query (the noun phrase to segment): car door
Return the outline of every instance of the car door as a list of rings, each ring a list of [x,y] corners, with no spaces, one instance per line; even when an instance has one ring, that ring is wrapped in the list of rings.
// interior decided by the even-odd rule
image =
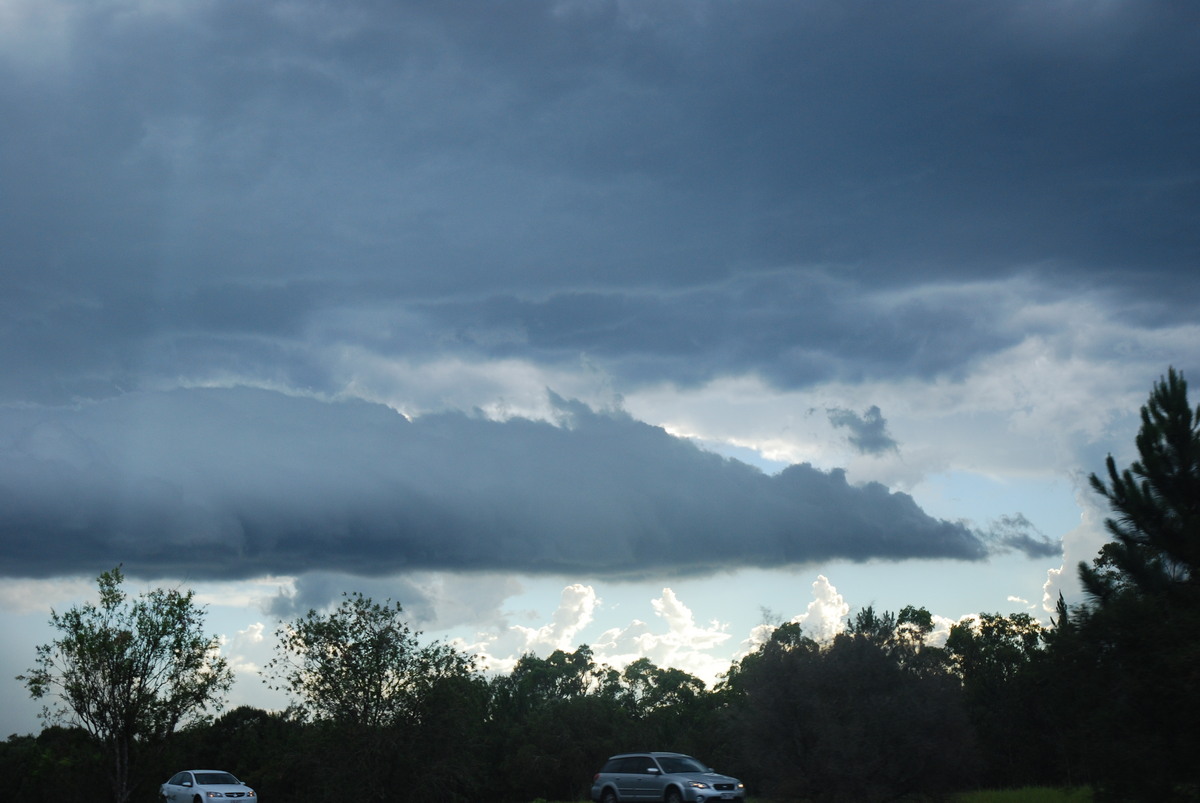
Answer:
[[[660,764],[652,757],[647,755],[641,769],[642,774],[640,787],[642,794],[641,800],[652,801],[663,801],[666,782]]]
[[[180,772],[171,777],[166,784],[165,794],[167,803],[183,803],[186,799],[184,796],[185,789],[182,785],[188,776],[186,772]]]
[[[622,758],[615,769],[616,776],[614,780],[621,801],[634,801],[645,800],[643,785],[643,775],[649,757],[638,756]]]
[[[657,764],[650,755],[640,755],[630,760],[630,800],[647,801],[654,801],[661,800],[660,785],[660,775],[657,771]]]

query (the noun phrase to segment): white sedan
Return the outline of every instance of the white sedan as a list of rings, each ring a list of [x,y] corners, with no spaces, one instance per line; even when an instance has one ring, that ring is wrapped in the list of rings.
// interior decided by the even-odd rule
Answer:
[[[229,773],[217,770],[190,770],[177,773],[160,787],[160,798],[166,803],[208,803],[214,799],[249,799],[257,801],[256,792]]]

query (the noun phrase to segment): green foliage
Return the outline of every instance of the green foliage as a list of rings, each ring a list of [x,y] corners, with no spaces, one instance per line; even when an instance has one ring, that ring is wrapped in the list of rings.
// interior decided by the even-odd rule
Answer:
[[[312,760],[289,777],[298,795],[305,787],[329,790],[330,799],[393,800],[400,788],[418,798],[452,801],[472,799],[481,778],[478,767],[487,701],[487,686],[475,673],[473,659],[442,642],[422,643],[406,622],[399,603],[378,603],[358,593],[344,595],[339,607],[324,615],[314,610],[277,630],[277,655],[267,666],[267,680],[299,701],[298,742]]]
[[[536,799],[575,801],[586,799],[591,776],[609,754],[648,746],[693,754],[783,800],[944,799],[945,792],[977,785],[975,735],[965,713],[964,690],[955,669],[960,657],[923,645],[920,609],[906,609],[899,614],[859,612],[849,633],[819,645],[793,624],[779,627],[767,644],[735,665],[724,683],[710,691],[695,677],[640,659],[620,671],[595,663],[589,647],[521,659],[514,671],[486,682],[474,673],[440,675],[414,685],[425,692],[409,701],[408,715],[390,723],[367,726],[356,720],[238,708],[211,722],[198,722],[177,732],[163,756],[150,766],[156,782],[185,766],[210,765],[231,770],[274,799],[302,799],[323,803],[347,799],[469,801],[486,798],[505,803],[524,803]],[[23,780],[31,771],[43,779],[86,779],[100,745],[82,730],[47,729],[37,740],[25,736],[0,745],[0,764],[21,777],[22,800],[58,799],[44,786]],[[995,615],[989,643],[1017,645],[1020,649],[992,651],[1020,663],[999,674],[1006,678],[1030,677],[1041,651],[1025,652],[1023,617]],[[1037,741],[1032,731],[1021,731],[1015,739]],[[1023,727],[1042,726],[1016,716]]]
[[[502,783],[519,799],[542,797],[549,799],[576,798],[584,791],[583,786],[607,754],[624,749],[620,742],[627,716],[619,698],[619,673],[595,664],[590,647],[582,645],[572,652],[556,650],[544,659],[530,653],[520,658],[511,673],[492,681],[489,720],[492,725],[492,755],[500,770]]]
[[[845,635],[866,640],[876,645],[894,661],[914,671],[927,670],[935,674],[944,673],[946,666],[946,655],[943,650],[927,646],[925,641],[933,629],[932,614],[926,609],[909,605],[904,607],[898,615],[886,611],[877,615],[872,605],[858,611],[847,627]]]
[[[326,616],[312,610],[298,620],[277,628],[277,655],[267,666],[266,676],[274,683],[273,688],[282,689],[298,699],[306,712],[316,719],[363,726],[369,728],[390,725],[419,715],[421,697],[442,679],[468,676],[473,670],[473,660],[441,642],[422,645],[404,619],[400,603],[377,603],[358,593],[344,594],[340,606]]]
[[[1034,672],[1043,659],[1042,644],[1045,629],[1027,613],[1016,613],[1008,615],[982,613],[975,619],[957,623],[952,628],[944,646],[951,665],[962,680],[969,713],[982,749],[985,784],[1036,783],[1054,774],[1049,757],[1053,752],[1045,742],[1047,730],[1052,725],[1044,716],[1045,702],[1041,699]]]
[[[544,659],[531,654],[521,657],[510,674],[495,678],[491,685],[490,728],[491,754],[502,787],[508,790],[512,800],[547,799],[586,799],[592,775],[609,755],[643,746],[711,756],[724,734],[717,711],[720,697],[707,693],[703,681],[676,668],[659,668],[643,657],[620,671],[595,663],[590,647],[582,645],[572,652],[557,650]]]
[[[1093,473],[1089,478],[1095,491],[1105,497],[1116,515],[1105,522],[1115,539],[1103,552],[1104,561],[1093,568],[1081,563],[1078,571],[1086,589],[1102,604],[1126,586],[1145,594],[1188,592],[1194,602],[1200,581],[1200,406],[1193,410],[1187,399],[1187,385],[1182,375],[1170,369],[1166,378],[1156,383],[1141,413],[1141,425],[1136,441],[1139,457],[1126,469],[1119,472],[1111,454],[1106,461],[1108,483]]]
[[[923,616],[915,609],[905,609],[903,630],[897,616],[868,609],[859,612],[847,632],[824,645],[803,637],[793,625],[781,627],[761,649],[744,658],[728,675],[724,689],[735,725],[733,742],[740,750],[747,781],[769,795],[816,800],[876,800],[917,792],[939,792],[961,782],[974,763],[973,743],[960,689],[939,650],[923,657]]]
[[[982,695],[990,694],[1016,675],[1036,656],[1040,648],[1043,627],[1027,613],[1015,613],[1007,616],[983,613],[976,620],[960,622],[951,627],[946,646],[956,669],[969,686],[978,687]]]
[[[31,803],[51,803],[61,800],[63,789],[85,789],[95,787],[97,778],[103,778],[107,763],[100,743],[83,729],[74,727],[48,726],[37,737],[11,735],[6,742],[0,744],[0,778],[4,778],[4,799]]]
[[[105,746],[110,755],[110,778],[115,799],[120,803],[129,798],[138,749],[157,744],[188,719],[218,706],[232,682],[232,674],[218,653],[216,637],[203,635],[203,611],[194,603],[193,592],[156,588],[132,599],[122,590],[123,575],[119,567],[99,576],[100,605],[90,603],[51,615],[50,625],[61,637],[36,649],[35,666],[19,677],[35,699],[51,699],[41,715],[48,722],[62,722],[83,728]]]
[[[1049,706],[1065,722],[1066,741],[1076,752],[1066,758],[1079,777],[1097,786],[1100,800],[1193,800],[1200,786],[1195,758],[1200,748],[1200,703],[1195,667],[1200,666],[1200,610],[1170,602],[1171,596],[1145,595],[1128,589],[1097,605],[1062,610],[1046,645],[1051,658],[1045,670],[1045,693]]]
[[[1050,659],[1042,674],[1049,701],[1072,700],[1074,709],[1059,708],[1069,743],[1079,746],[1067,763],[1096,785],[1101,799],[1126,800],[1194,799],[1200,792],[1200,770],[1194,758],[1200,751],[1200,684],[1195,667],[1200,666],[1200,408],[1191,409],[1183,376],[1172,369],[1154,387],[1144,407],[1136,443],[1139,458],[1121,472],[1110,455],[1106,462],[1106,479],[1091,475],[1092,488],[1106,499],[1114,514],[1105,524],[1114,539],[1101,549],[1091,566],[1080,563],[1079,576],[1092,601],[1072,609],[1060,602],[1056,625],[1046,638]]]

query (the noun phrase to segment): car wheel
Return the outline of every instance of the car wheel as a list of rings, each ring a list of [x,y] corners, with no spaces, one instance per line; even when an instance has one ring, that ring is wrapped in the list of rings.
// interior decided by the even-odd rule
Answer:
[[[612,789],[606,789],[602,795],[601,803],[618,803],[618,799]]]
[[[679,790],[673,788],[667,791],[665,798],[666,803],[682,803],[682,798]]]

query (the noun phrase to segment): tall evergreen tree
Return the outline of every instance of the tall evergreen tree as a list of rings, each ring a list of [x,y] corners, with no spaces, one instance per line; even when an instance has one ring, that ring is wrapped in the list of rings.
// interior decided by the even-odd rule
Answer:
[[[1120,472],[1111,456],[1107,460],[1107,479],[1092,474],[1092,487],[1108,501],[1114,515],[1105,522],[1114,539],[1103,547],[1091,565],[1079,565],[1079,577],[1092,602],[1070,610],[1063,607],[1047,644],[1052,664],[1051,683],[1061,689],[1086,689],[1092,706],[1077,711],[1070,727],[1087,744],[1078,766],[1100,785],[1101,796],[1122,800],[1191,800],[1200,798],[1200,774],[1194,757],[1200,753],[1200,688],[1195,667],[1200,666],[1200,409],[1190,407],[1184,377],[1173,369],[1154,386],[1147,403],[1141,410],[1141,424],[1136,442],[1139,458]]]
[[[1108,483],[1093,473],[1090,478],[1093,488],[1107,499],[1116,516],[1105,521],[1114,539],[1094,566],[1079,564],[1079,575],[1086,591],[1103,604],[1125,587],[1144,594],[1195,594],[1200,580],[1200,407],[1190,408],[1184,376],[1172,369],[1154,387],[1147,404],[1141,408],[1141,426],[1136,442],[1140,458],[1120,473],[1111,454],[1107,460]]]

